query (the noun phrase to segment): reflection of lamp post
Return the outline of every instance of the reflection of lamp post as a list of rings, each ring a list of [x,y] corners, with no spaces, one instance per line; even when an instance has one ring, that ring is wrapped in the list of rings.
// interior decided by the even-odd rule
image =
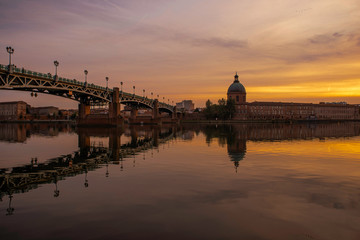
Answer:
[[[106,78],[106,88],[108,91],[108,82],[109,78],[107,76]]]
[[[60,192],[57,187],[57,175],[55,178],[55,187],[56,187],[54,191],[54,197],[59,197],[59,192]]]
[[[85,87],[87,84],[87,77],[88,71],[86,70],[84,70],[85,78]]]
[[[106,177],[109,177],[108,164],[108,163],[107,161],[106,168]]]
[[[13,198],[12,194],[9,194],[9,207],[8,205],[6,216],[13,215],[14,210],[15,209],[11,207],[12,198]]]
[[[89,187],[87,177],[87,172],[88,172],[86,168],[85,170],[85,181],[84,185],[87,189],[88,185]]]
[[[55,69],[55,81],[59,80],[58,79],[57,72],[57,68],[59,64],[60,63],[56,60],[54,61]]]

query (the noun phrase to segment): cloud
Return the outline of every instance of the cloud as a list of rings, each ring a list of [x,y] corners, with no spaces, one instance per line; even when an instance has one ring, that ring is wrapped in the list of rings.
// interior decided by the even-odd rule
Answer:
[[[317,35],[309,39],[309,42],[313,44],[327,44],[335,42],[339,40],[340,38],[344,36],[344,35],[337,32],[336,32],[332,34],[327,34]]]

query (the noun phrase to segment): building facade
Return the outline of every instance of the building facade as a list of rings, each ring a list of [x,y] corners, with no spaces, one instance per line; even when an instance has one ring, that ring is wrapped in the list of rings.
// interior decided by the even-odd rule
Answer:
[[[335,103],[323,103],[315,104],[309,103],[275,102],[257,102],[257,101],[250,103],[246,102],[246,91],[244,86],[239,81],[236,73],[234,82],[229,86],[227,94],[228,99],[233,99],[235,102],[235,114],[233,119],[244,120],[257,120],[261,121],[272,120],[278,121],[295,120],[360,120],[360,106],[358,105],[346,104],[345,102]]]
[[[195,107],[194,106],[194,102],[193,104],[192,100],[183,100],[182,102],[176,103],[176,107],[179,111],[181,109],[187,111],[187,112],[191,112],[194,111]]]
[[[26,111],[27,105],[25,102],[21,101],[16,101],[14,102],[4,102],[0,103],[0,120],[18,120],[24,118],[26,115]]]

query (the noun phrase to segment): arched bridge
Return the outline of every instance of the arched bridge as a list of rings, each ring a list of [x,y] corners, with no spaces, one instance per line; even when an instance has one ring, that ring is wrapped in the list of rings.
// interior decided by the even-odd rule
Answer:
[[[75,79],[69,79],[51,75],[50,73],[46,74],[24,69],[25,68],[17,68],[13,65],[0,65],[0,89],[5,90],[15,90],[49,94],[63,97],[80,102],[81,104],[92,105],[96,105],[110,103],[124,104],[136,109],[143,108],[147,108],[154,109],[155,106],[160,112],[167,112],[171,114],[176,112],[176,108],[172,105],[160,102],[156,99],[152,99],[121,91],[117,88],[111,89],[93,84],[79,81]],[[118,95],[113,93],[118,90]],[[117,95],[117,99],[115,99],[113,95]]]

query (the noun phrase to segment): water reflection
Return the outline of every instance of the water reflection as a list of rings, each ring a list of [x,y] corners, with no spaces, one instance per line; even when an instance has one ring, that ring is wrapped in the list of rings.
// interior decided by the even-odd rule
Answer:
[[[75,239],[80,228],[83,237],[139,239],[182,239],[196,236],[200,239],[304,239],[308,236],[318,239],[354,239],[360,228],[356,223],[359,217],[358,167],[360,124],[349,122],[329,124],[247,124],[221,125],[133,126],[127,128],[77,128],[66,125],[34,125],[14,124],[0,125],[0,149],[2,153],[13,145],[20,146],[17,151],[22,151],[24,160],[20,164],[0,155],[0,191],[1,205],[0,220],[7,218],[0,229],[5,237],[22,238],[33,229],[42,229],[42,235],[34,234],[29,239],[48,239],[54,231],[60,234],[57,239]],[[50,148],[54,144],[61,153],[45,159],[40,151]],[[96,229],[105,227],[110,231],[96,236]],[[34,145],[34,150],[24,151],[26,145]],[[65,146],[67,141],[75,145],[74,149]],[[57,229],[59,220],[64,224]],[[85,231],[82,226],[90,226]]]

